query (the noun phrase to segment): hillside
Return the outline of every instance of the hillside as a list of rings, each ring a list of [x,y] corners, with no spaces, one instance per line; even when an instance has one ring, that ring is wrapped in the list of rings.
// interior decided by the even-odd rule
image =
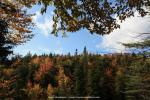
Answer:
[[[84,52],[79,55],[76,51],[75,55],[55,55],[51,54],[47,55],[42,55],[40,56],[28,54],[24,57],[17,56],[12,59],[12,64],[1,68],[0,74],[1,76],[0,81],[0,98],[3,99],[7,98],[12,99],[21,99],[40,100],[53,99],[57,99],[57,97],[63,97],[68,100],[69,99],[79,97],[84,97],[91,98],[89,97],[101,98],[101,100],[148,100],[150,97],[149,92],[150,83],[149,85],[150,79],[150,58],[144,58],[138,54],[114,54],[104,55],[92,54],[88,54],[85,49]]]

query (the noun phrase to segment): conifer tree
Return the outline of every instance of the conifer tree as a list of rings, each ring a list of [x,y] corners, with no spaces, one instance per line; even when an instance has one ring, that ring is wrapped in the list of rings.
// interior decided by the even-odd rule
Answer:
[[[125,88],[126,92],[125,90],[126,97],[126,100],[149,100],[150,97],[149,90],[150,85],[149,84],[150,78],[149,80],[150,74],[149,75],[150,68],[148,66],[150,65],[149,60],[149,59],[144,62],[135,62],[131,64],[133,65],[128,68],[128,73],[125,75],[128,77],[126,83],[126,90]]]
[[[8,24],[4,21],[6,20],[1,20],[0,18],[0,62],[3,60],[5,60],[8,54],[12,53],[12,50],[11,50],[14,45],[14,43],[8,39],[6,38],[8,34]]]
[[[83,72],[84,84],[84,88],[85,92],[84,90],[86,96],[87,94],[87,90],[88,80],[88,76],[87,78],[88,74],[88,53],[85,45],[83,52],[82,61],[83,66],[82,64],[83,68]]]
[[[100,80],[102,76],[101,69],[100,67],[102,67],[97,65],[99,64],[97,64],[90,67],[93,67],[88,69],[88,74],[87,78],[88,78],[87,84],[88,84],[86,88],[88,89],[87,92],[87,93],[89,96],[93,96],[100,97],[101,93],[100,95],[101,91],[102,88],[100,86]]]
[[[34,25],[33,25],[31,17],[33,15],[27,14],[26,10],[23,10],[23,5],[22,5],[18,2],[15,0],[11,1],[13,0],[1,0],[0,3],[0,14],[1,12],[0,19],[0,60],[6,58],[7,56],[8,55],[12,53],[12,48],[15,46],[25,42],[31,39],[33,35],[31,32],[31,28],[32,29]]]
[[[76,48],[75,55],[76,57],[78,54],[78,50]]]
[[[74,81],[75,83],[74,87],[75,95],[78,96],[85,96],[85,87],[84,89],[85,85],[84,74],[84,70],[83,66],[78,63],[80,62],[76,62],[76,64],[74,70]]]

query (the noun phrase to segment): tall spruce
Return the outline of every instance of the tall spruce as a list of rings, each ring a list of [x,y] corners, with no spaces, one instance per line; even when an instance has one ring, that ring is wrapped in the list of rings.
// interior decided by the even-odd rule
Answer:
[[[84,95],[87,95],[87,91],[88,81],[88,76],[87,78],[88,74],[87,76],[88,72],[88,53],[85,45],[83,52],[83,56],[82,60],[83,66],[82,64],[83,68],[83,72],[84,84],[84,88],[85,92],[84,90]]]

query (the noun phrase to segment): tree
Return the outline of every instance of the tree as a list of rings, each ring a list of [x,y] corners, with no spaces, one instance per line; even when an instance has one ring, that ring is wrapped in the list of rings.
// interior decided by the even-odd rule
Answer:
[[[32,15],[28,14],[27,14],[26,10],[23,10],[23,5],[22,5],[16,1],[5,0],[1,0],[0,3],[0,13],[1,11],[0,20],[0,57],[4,58],[5,57],[9,54],[12,53],[12,48],[17,45],[25,42],[32,38],[33,34],[32,35],[31,30],[34,25],[31,18]]]
[[[147,14],[145,10],[144,11],[143,6],[148,6],[150,5],[150,1],[148,0],[103,0],[58,0],[37,0],[38,3],[44,6],[43,7],[41,10],[42,13],[46,12],[48,6],[54,6],[54,14],[53,19],[54,23],[53,25],[53,29],[52,33],[56,35],[59,31],[68,32],[74,32],[79,30],[83,28],[85,28],[91,32],[91,33],[104,34],[108,34],[114,30],[114,29],[119,28],[119,26],[116,22],[116,17],[113,16],[117,15],[118,16],[120,20],[124,20],[129,17],[134,15],[135,8],[138,12],[139,12],[141,16],[143,16]],[[29,3],[28,4],[24,4],[28,6],[32,4]],[[31,3],[34,4],[36,4],[32,2],[36,0],[32,0]],[[20,0],[23,1],[25,0]]]
[[[65,71],[63,67],[59,66],[58,77],[57,76],[58,80],[58,96],[70,96],[71,92],[70,82],[70,78],[69,77],[65,75]]]
[[[126,44],[122,44],[129,48],[134,48],[145,51],[149,51],[150,49],[150,36],[149,35],[150,33],[148,33],[148,36],[141,41],[139,42],[132,43]]]
[[[84,78],[85,80],[84,74],[84,70],[83,66],[77,63],[76,63],[74,71],[74,75],[73,73],[75,80],[74,88],[75,92],[75,95],[78,96],[85,96],[85,82]]]
[[[87,88],[86,88],[88,84],[87,81],[88,83],[88,53],[85,45],[83,52],[82,60],[83,72],[84,86],[85,90],[84,88],[85,92],[85,96],[87,93]]]
[[[141,33],[137,36],[141,38],[142,38],[142,40],[137,42],[131,43],[123,43],[124,46],[128,48],[133,48],[137,49],[142,52],[145,53],[146,52],[150,52],[150,32],[146,32],[148,33]],[[150,16],[150,6],[147,7],[148,12],[148,16]],[[144,37],[145,38],[143,38],[143,37]],[[145,55],[145,54],[144,53],[144,55]]]
[[[127,48],[132,49],[130,50],[134,49],[134,51],[136,51],[142,54],[142,58],[144,62],[145,61],[148,55],[149,57],[150,55],[150,33],[144,33],[139,36],[144,35],[146,34],[147,35],[143,38],[145,39],[140,40],[142,41],[131,43],[123,43],[123,45]]]
[[[86,88],[87,88],[87,94],[90,96],[99,96],[101,99],[100,95],[101,97],[102,87],[100,86],[102,82],[103,81],[100,81],[102,77],[102,66],[100,65],[101,61],[100,59],[95,60],[97,61],[91,61],[94,63],[95,62],[95,64],[93,64],[89,67],[91,68],[88,68],[87,81],[88,79],[87,84],[88,84]]]
[[[125,93],[126,95],[126,100],[149,100],[150,96],[149,90],[150,84],[149,85],[150,79],[150,72],[149,74],[150,68],[149,69],[150,64],[149,59],[148,59],[144,62],[139,61],[137,62],[133,62],[131,66],[129,66],[128,71],[125,75],[126,75],[127,79],[126,83],[125,81],[126,86],[124,94]]]
[[[27,99],[27,95],[24,88],[25,88],[27,82],[29,77],[28,78],[29,72],[29,67],[32,67],[30,66],[26,63],[21,63],[15,67],[17,67],[18,68],[14,69],[14,71],[11,77],[15,77],[16,80],[11,84],[11,88],[13,88],[15,90],[13,94],[12,95],[13,98],[16,99],[21,99],[22,98]]]
[[[78,54],[78,49],[76,49],[75,54],[76,57]]]
[[[24,57],[23,60],[25,63],[29,63],[31,61],[32,55],[29,51]]]
[[[115,96],[116,100],[125,100],[125,92],[124,94],[125,90],[125,86],[126,87],[125,83],[126,79],[124,72],[124,69],[126,68],[118,67],[117,72],[116,70],[115,83],[115,92],[116,90]],[[125,67],[125,66],[124,65],[124,67]]]
[[[13,42],[7,39],[6,39],[5,35],[6,37],[8,33],[8,28],[7,30],[8,25],[4,20],[0,20],[0,61],[3,61],[8,54],[12,53],[11,49],[13,46],[12,47],[13,43]]]

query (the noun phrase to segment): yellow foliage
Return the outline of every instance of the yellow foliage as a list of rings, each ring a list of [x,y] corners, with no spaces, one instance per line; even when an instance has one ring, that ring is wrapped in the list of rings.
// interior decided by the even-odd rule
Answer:
[[[34,86],[28,89],[28,94],[31,100],[37,100],[39,96],[42,91],[42,89],[39,84],[35,84]]]
[[[54,88],[50,85],[52,84],[48,84],[47,91],[47,93],[48,97],[52,97],[54,93]]]

